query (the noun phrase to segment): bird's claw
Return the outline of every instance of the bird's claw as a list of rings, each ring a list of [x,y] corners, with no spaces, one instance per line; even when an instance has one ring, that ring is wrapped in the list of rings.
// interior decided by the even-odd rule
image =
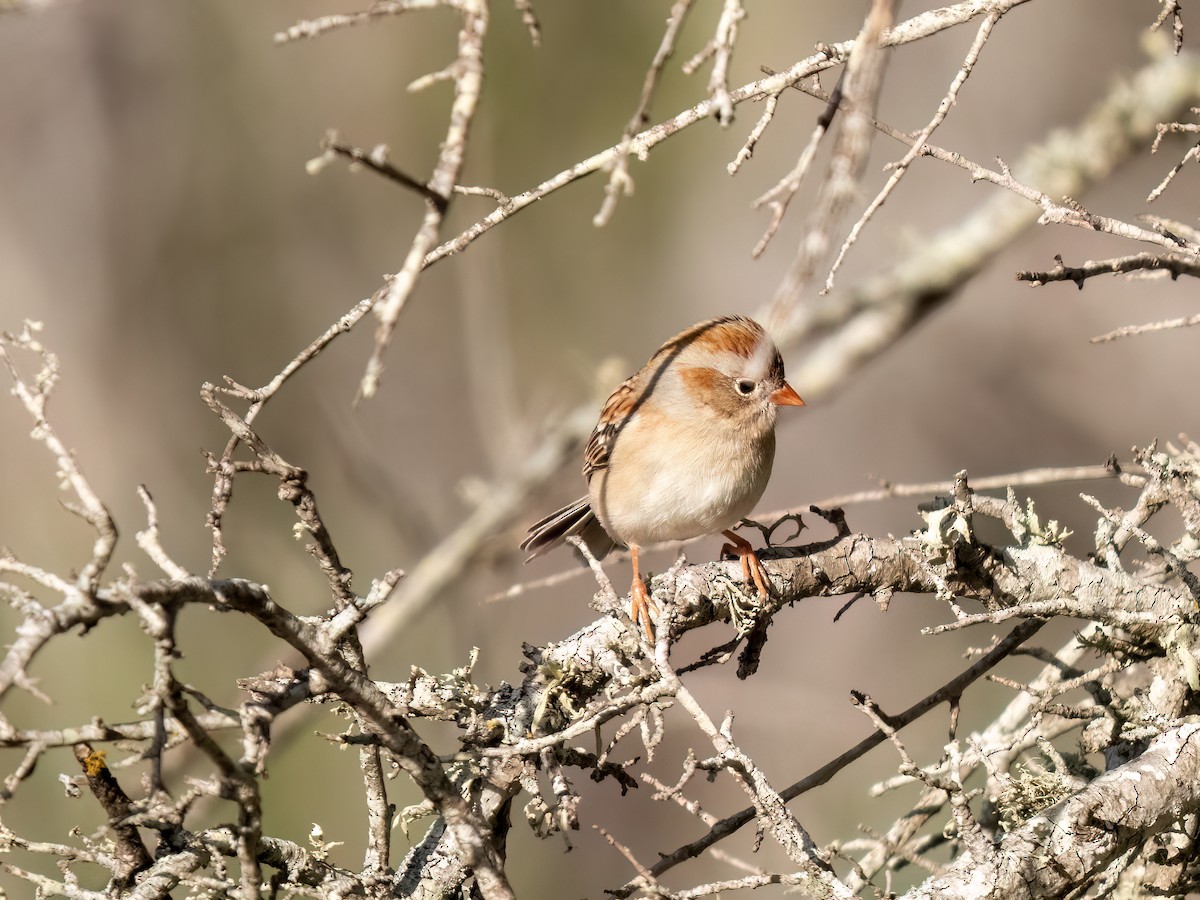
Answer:
[[[635,626],[641,624],[647,639],[652,645],[655,641],[655,630],[651,610],[657,615],[658,608],[644,581],[638,576],[633,582],[631,588],[631,607],[630,616]]]
[[[765,570],[756,552],[748,541],[728,531],[722,533],[730,539],[730,543],[724,544],[721,549],[721,555],[737,556],[741,564],[744,584],[748,586],[753,585],[761,597],[774,597],[775,593]]]

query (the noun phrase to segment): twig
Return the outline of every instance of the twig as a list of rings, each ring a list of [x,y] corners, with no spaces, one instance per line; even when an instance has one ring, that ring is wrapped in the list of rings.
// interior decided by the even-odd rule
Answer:
[[[1003,14],[1003,10],[996,10],[985,17],[960,67],[934,115],[922,130],[915,136],[913,145],[901,160],[894,164],[892,173],[887,182],[867,207],[849,232],[827,276],[823,292],[832,290],[835,276],[848,252],[869,220],[886,201],[907,171],[910,165],[922,152],[927,140],[942,123],[956,102],[959,91],[973,70],[993,28]]]
[[[138,545],[167,576],[174,578],[185,578],[191,574],[172,559],[162,546],[159,537],[157,509],[145,485],[138,485],[138,495],[142,500],[147,512],[147,528],[137,533],[136,538]]]
[[[800,865],[804,883],[825,896],[850,898],[853,894],[839,879],[821,855],[808,833],[785,805],[786,797],[772,788],[759,768],[733,742],[724,729],[719,729],[670,668],[660,671],[662,679],[671,686],[678,702],[693,718],[717,751],[721,765],[729,770],[754,802],[753,810],[794,863]],[[657,877],[661,860],[651,871]]]
[[[679,785],[671,786],[665,784],[651,774],[644,772],[640,774],[644,782],[654,787],[656,791],[652,798],[658,801],[670,799],[687,811],[701,820],[705,825],[712,826],[719,821],[718,817],[705,811],[699,803],[684,796]],[[694,762],[694,755],[689,751],[688,760],[685,760],[685,773],[686,775],[688,761]]]
[[[289,463],[271,449],[261,437],[253,431],[248,421],[237,414],[217,398],[217,387],[206,383],[201,390],[202,399],[230,430],[235,438],[249,447],[258,458],[260,470],[280,479],[279,497],[294,506],[299,525],[305,535],[311,535],[314,540],[307,548],[317,561],[329,584],[333,599],[339,610],[354,603],[354,596],[351,590],[352,573],[342,563],[328,531],[318,511],[315,493],[307,486],[307,472]]]
[[[520,14],[530,36],[531,43],[535,48],[541,45],[541,26],[535,11],[530,0],[514,0],[514,7]]]
[[[765,314],[764,323],[770,331],[780,330],[790,318],[792,308],[828,250],[833,230],[856,195],[873,136],[874,113],[882,86],[887,57],[883,52],[885,33],[894,20],[896,0],[872,0],[847,65],[843,90],[845,111],[826,174],[813,209],[806,221],[797,255]],[[770,240],[783,213],[778,213],[754,251],[758,255]],[[815,131],[808,147],[815,148]]]
[[[831,95],[825,111],[818,119],[809,139],[792,170],[774,186],[754,201],[751,207],[758,209],[765,205],[772,211],[769,224],[752,251],[751,256],[756,259],[763,253],[780,226],[790,203],[802,185],[816,156],[817,149],[827,133],[833,117],[840,105],[845,74],[844,69]],[[772,119],[778,100],[778,94],[768,98],[767,107],[738,156],[729,167],[730,175],[735,173],[743,158],[748,158],[761,135]]]
[[[763,113],[749,134],[746,141],[735,157],[726,167],[730,175],[735,175],[744,163],[752,157],[758,142],[773,119],[778,105],[780,93],[776,93],[768,96],[765,101]]]
[[[70,487],[82,506],[68,508],[77,512],[96,532],[91,558],[81,568],[75,583],[76,589],[90,596],[94,595],[111,558],[117,539],[116,526],[108,510],[83,474],[73,454],[62,441],[46,417],[46,407],[49,396],[59,377],[57,357],[45,349],[34,335],[41,330],[41,323],[26,321],[21,332],[15,335],[5,332],[0,334],[0,360],[6,368],[13,383],[13,391],[34,421],[33,438],[44,445],[55,459],[62,482]],[[23,378],[9,353],[9,347],[32,353],[39,357],[42,366],[32,386]]]
[[[614,847],[635,869],[638,873],[637,880],[641,889],[662,893],[661,887],[650,872],[636,857],[629,848],[617,840],[605,829],[597,824],[593,826],[603,836],[610,846]]]
[[[724,0],[722,10],[713,41],[713,64],[708,87],[710,97],[713,101],[716,118],[721,126],[728,126],[733,120],[734,111],[728,85],[728,70],[738,32],[738,24],[746,15],[742,5],[742,0]]]
[[[462,251],[472,242],[498,224],[570,183],[611,166],[622,150],[624,142],[620,142],[560,172],[533,188],[511,197],[511,205],[497,209],[456,236],[430,251],[423,263],[428,266],[448,256]],[[881,47],[898,46],[920,40],[988,13],[995,7],[995,0],[963,0],[953,5],[920,13],[885,31],[881,39]],[[734,105],[776,94],[849,56],[856,42],[849,40],[830,45],[784,70],[729,91],[730,100]],[[706,99],[672,117],[642,131],[632,137],[630,152],[640,157],[673,135],[712,116],[715,108],[714,100]],[[1005,0],[1003,8],[1008,9],[1030,0]]]
[[[1065,265],[1060,254],[1054,257],[1057,266],[1051,271],[1018,271],[1015,276],[1016,280],[1030,283],[1034,288],[1052,282],[1071,281],[1082,291],[1085,279],[1106,274],[1120,274],[1138,271],[1157,271],[1169,274],[1173,281],[1182,274],[1200,277],[1200,260],[1178,254],[1164,254],[1145,252],[1136,254],[1098,261],[1088,261],[1077,267]]]
[[[247,425],[252,424],[267,402],[274,397],[288,380],[308,363],[314,359],[339,335],[349,332],[370,310],[380,295],[360,301],[294,357],[262,388],[251,390],[226,377],[226,387],[217,389],[249,401],[250,405],[243,418]],[[224,514],[232,497],[234,475],[236,471],[233,455],[241,442],[236,435],[229,439],[220,459],[210,459],[210,472],[214,474],[213,503],[205,522],[213,534],[213,548],[209,576],[215,576],[225,555],[222,525]]]
[[[891,717],[892,727],[899,729],[919,718],[942,703],[962,695],[968,686],[984,675],[1042,628],[1046,622],[1037,620],[1026,620],[1019,624],[985,656],[940,688],[897,715]],[[755,807],[748,807],[716,822],[704,836],[666,855],[650,869],[656,877],[690,859],[698,857],[709,848],[755,819]],[[801,780],[777,792],[783,800],[788,801],[827,782],[843,769],[887,739],[883,733],[876,731],[857,744]],[[612,893],[615,897],[628,898],[638,886],[629,883]]]
[[[789,372],[790,380],[815,396],[843,384],[860,368],[950,299],[966,283],[1036,219],[1037,209],[1023,198],[1006,191],[983,200],[965,219],[929,238],[897,266],[851,290],[806,300],[775,337],[782,346],[807,338],[815,338],[799,365]],[[1030,148],[1014,170],[1050,195],[1078,195],[1088,185],[1103,178],[1153,134],[1155,125],[1197,101],[1200,63],[1188,55],[1159,59],[1113,90],[1073,127],[1055,132],[1040,145]],[[971,164],[957,154],[927,145],[929,155],[971,171]],[[884,126],[886,132],[911,146],[914,139]]]
[[[1200,315],[1165,320],[1139,325],[1123,326],[1101,335],[1096,336],[1090,339],[1090,343],[1102,343],[1109,342],[1130,336],[1166,330],[1170,330],[1200,325]]]
[[[256,619],[276,636],[301,653],[311,665],[321,670],[333,691],[363,716],[378,736],[381,743],[439,811],[456,841],[463,864],[474,870],[486,898],[505,898],[513,896],[495,847],[487,836],[487,830],[453,784],[437,757],[404,720],[393,713],[392,705],[376,684],[357,671],[335,651],[328,648],[318,628],[294,615],[272,600],[261,588],[255,590],[239,583],[232,589],[216,591],[218,608],[245,613]],[[174,591],[202,585],[178,581],[170,587]]]
[[[1180,0],[1160,0],[1162,8],[1156,20],[1151,26],[1151,31],[1157,31],[1169,18],[1172,22],[1173,30],[1174,51],[1177,55],[1181,52],[1183,43],[1183,26]]]
[[[1063,224],[1106,233],[1132,240],[1157,245],[1169,251],[1180,253],[1191,259],[1200,258],[1200,248],[1174,235],[1146,229],[1113,218],[1092,213],[1068,197],[1061,203],[1053,200],[1049,195],[1017,179],[1003,160],[997,159],[998,172],[964,160],[973,180],[984,180],[1000,186],[1041,207],[1042,213],[1038,220],[1039,224]]]
[[[856,871],[847,879],[852,889],[860,890],[871,882],[874,876],[890,865],[895,857],[924,866],[910,846],[919,831],[941,810],[948,798],[946,792],[939,788],[926,788],[908,814],[899,818],[886,834],[880,835],[866,828],[862,831],[875,838],[876,843],[857,863]]]
[[[395,15],[414,10],[459,6],[458,0],[377,0],[367,10],[354,13],[329,15],[310,20],[302,20],[283,31],[275,33],[274,42],[280,44],[318,37],[334,30],[361,24],[375,18]]]
[[[428,183],[429,190],[444,200],[440,205],[428,201],[424,219],[413,240],[400,270],[393,275],[374,310],[378,320],[374,348],[360,383],[360,396],[370,399],[376,393],[383,370],[383,357],[391,341],[401,312],[426,265],[425,257],[436,244],[446,209],[463,166],[468,135],[476,110],[482,86],[483,72],[483,43],[488,23],[488,6],[485,0],[457,0],[463,20],[459,34],[457,60],[455,67],[455,89],[446,136],[441,143],[438,161]]]
[[[122,891],[132,885],[137,874],[150,866],[152,858],[136,828],[126,822],[133,809],[130,799],[110,771],[105,761],[103,751],[96,752],[87,742],[74,745],[74,754],[83,771],[93,795],[104,810],[108,818],[108,825],[116,840],[115,856],[116,866],[112,873],[114,887]]]
[[[770,885],[782,885],[803,889],[810,885],[811,881],[804,872],[797,873],[768,873],[749,875],[742,878],[711,882],[670,894],[671,900],[697,900],[704,897],[715,896],[719,897],[729,892],[745,890],[752,890]]]
[[[262,812],[258,781],[253,770],[238,763],[202,728],[191,712],[180,685],[172,684],[168,690],[172,713],[197,747],[204,752],[219,770],[223,784],[222,794],[235,801],[238,809],[237,855],[241,868],[241,882],[244,900],[253,900],[258,897],[262,882],[262,871],[258,858],[259,846],[262,836]]]
[[[1175,177],[1179,173],[1189,160],[1200,159],[1200,142],[1190,148],[1181,159],[1168,173],[1160,183],[1151,192],[1147,197],[1147,202],[1153,202],[1163,193]],[[1198,130],[1198,126],[1180,126],[1180,130]]]
[[[43,753],[47,748],[47,744],[35,739],[19,742],[26,745],[26,753],[21,763],[4,780],[4,786],[0,793],[0,804],[7,803],[14,795],[18,786],[32,775]]]
[[[644,77],[641,95],[634,113],[628,122],[612,157],[605,166],[610,172],[602,205],[592,220],[595,226],[602,227],[610,221],[620,195],[632,193],[633,183],[629,173],[629,158],[633,145],[633,138],[649,122],[649,109],[665,64],[673,54],[680,30],[695,0],[675,0],[668,15],[666,29],[653,59]],[[515,204],[509,204],[515,212]]]
[[[449,201],[448,197],[439,194],[394,166],[387,160],[387,147],[383,145],[376,147],[369,153],[358,147],[341,143],[337,138],[336,133],[330,132],[320,146],[322,151],[347,158],[357,165],[361,165],[406,188],[413,191],[434,205],[438,212],[443,213]]]

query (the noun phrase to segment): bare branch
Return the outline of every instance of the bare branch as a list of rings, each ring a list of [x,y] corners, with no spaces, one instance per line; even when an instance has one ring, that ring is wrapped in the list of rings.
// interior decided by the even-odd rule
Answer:
[[[32,436],[46,447],[56,460],[59,477],[64,488],[70,487],[81,506],[73,509],[97,532],[91,558],[81,569],[75,583],[75,589],[89,595],[94,594],[111,558],[117,539],[117,531],[113,519],[76,462],[74,455],[62,441],[45,416],[48,397],[59,377],[57,357],[45,349],[35,335],[41,330],[41,324],[27,321],[19,334],[0,333],[0,358],[13,381],[13,391],[34,421]],[[9,352],[9,348],[32,353],[40,359],[41,367],[32,385],[23,378]]]
[[[823,291],[832,290],[835,275],[849,250],[866,224],[892,193],[912,162],[922,153],[927,140],[945,119],[951,108],[956,104],[959,91],[973,70],[993,28],[1003,13],[995,10],[984,18],[973,42],[932,119],[916,136],[912,146],[902,159],[892,166],[893,171],[886,184],[866,208],[847,236],[828,274]]]
[[[334,30],[362,24],[376,18],[398,15],[410,11],[443,7],[460,7],[458,0],[377,0],[365,11],[347,14],[328,15],[311,20],[302,20],[285,30],[275,34],[274,39],[277,44],[287,43],[298,40],[315,38]]]
[[[1165,320],[1139,325],[1121,327],[1090,339],[1090,343],[1103,343],[1130,336],[1165,330],[1170,330],[1194,326],[1200,324],[1200,315]]]
[[[1017,194],[1006,192],[985,199],[962,221],[934,235],[892,269],[848,291],[806,301],[776,337],[784,346],[809,337],[820,337],[789,376],[815,396],[835,388],[942,305],[1037,218],[1037,207]],[[1114,89],[1073,128],[1057,131],[1042,144],[1031,148],[1013,169],[1027,182],[1040,185],[1046,195],[1080,195],[1086,186],[1103,177],[1149,139],[1158,123],[1197,103],[1200,65],[1193,57],[1182,55],[1157,61]],[[973,165],[959,155],[927,144],[927,154],[971,172]],[[891,128],[886,131],[911,146],[913,139]]]
[[[666,29],[653,59],[644,77],[642,91],[637,108],[627,124],[615,154],[605,167],[610,173],[601,207],[593,219],[593,224],[599,227],[607,224],[614,213],[619,196],[632,194],[633,182],[629,172],[629,157],[633,147],[633,138],[649,121],[649,111],[663,68],[674,52],[679,33],[693,4],[693,0],[675,0],[668,15]],[[510,201],[509,206],[515,212],[515,204]]]
[[[1072,281],[1081,291],[1086,279],[1105,274],[1122,274],[1136,272],[1157,272],[1170,275],[1173,281],[1181,275],[1200,277],[1200,259],[1178,254],[1163,254],[1147,252],[1099,261],[1088,261],[1077,267],[1067,267],[1060,256],[1055,256],[1056,267],[1052,270],[1040,272],[1034,271],[1023,271],[1016,273],[1016,280],[1030,283],[1034,288],[1051,282]]]
[[[885,33],[894,20],[895,0],[873,0],[849,58],[842,87],[845,112],[826,175],[813,210],[808,217],[796,258],[766,312],[764,322],[770,331],[780,330],[790,317],[792,308],[828,250],[832,233],[857,192],[873,135],[874,113],[882,86],[887,57],[883,52]],[[776,211],[767,232],[755,248],[756,255],[762,252],[782,217],[786,201]],[[780,187],[788,200],[798,187],[799,179],[788,175]],[[820,128],[819,124],[805,152],[814,151]],[[799,171],[801,177],[806,166],[802,158],[793,173]]]
[[[1030,620],[1020,624],[988,654],[937,690],[890,719],[894,728],[900,729],[953,697],[960,696],[965,689],[993,668],[1043,627],[1044,621]],[[756,808],[748,807],[716,822],[704,836],[665,855],[651,870],[656,877],[686,861],[700,856],[709,848],[754,820]],[[812,789],[828,782],[840,771],[886,740],[886,736],[878,730],[806,777],[779,791],[779,795],[784,801],[789,801]],[[637,886],[630,883],[611,893],[617,897],[629,897]]]
[[[379,322],[376,330],[375,347],[360,384],[360,396],[371,399],[377,390],[383,367],[383,356],[389,346],[401,312],[427,263],[425,257],[436,244],[446,209],[463,166],[467,140],[477,107],[483,79],[483,43],[488,23],[488,7],[485,0],[456,0],[464,21],[459,32],[457,60],[455,67],[455,91],[446,135],[442,142],[438,160],[428,184],[428,189],[443,200],[438,205],[428,201],[424,219],[413,240],[401,269],[392,276],[374,310]]]
[[[1181,53],[1183,42],[1183,26],[1180,0],[1160,0],[1162,7],[1158,17],[1151,27],[1151,31],[1158,31],[1168,20],[1172,21],[1174,48],[1176,54]]]
[[[485,232],[553,192],[581,178],[611,166],[622,151],[622,142],[575,164],[531,189],[511,197],[511,205],[497,209],[459,234],[431,251],[423,263],[428,266],[450,255],[460,252]],[[880,40],[881,47],[897,46],[917,41],[988,13],[997,6],[996,0],[964,0],[953,5],[921,13],[886,30]],[[728,93],[732,105],[776,94],[833,65],[835,61],[849,57],[855,42],[850,40],[828,45],[821,51],[798,62],[785,70],[746,84]],[[633,136],[630,152],[640,157],[670,137],[714,114],[715,103],[709,98]],[[1002,0],[1001,5],[1007,10],[1030,0]]]
[[[964,895],[968,883],[988,885],[985,897],[1022,898],[1061,896],[1070,889],[1086,885],[1147,832],[1159,831],[1180,816],[1200,809],[1200,726],[1189,724],[1164,732],[1136,759],[1098,777],[1082,790],[1029,821],[1020,829],[1004,837],[994,851],[984,854],[969,849],[945,871],[904,895],[907,900]]]

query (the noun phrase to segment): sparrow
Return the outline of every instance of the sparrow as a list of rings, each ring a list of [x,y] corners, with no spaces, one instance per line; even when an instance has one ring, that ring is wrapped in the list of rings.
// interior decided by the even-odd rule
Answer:
[[[531,525],[520,549],[530,552],[527,562],[578,534],[598,560],[616,546],[628,547],[632,557],[631,617],[653,642],[652,601],[639,569],[640,547],[720,533],[730,542],[721,549],[740,558],[745,583],[769,595],[767,579],[752,545],[730,529],[751,511],[763,493],[770,476],[775,450],[775,428],[779,406],[804,406],[804,402],[785,379],[783,359],[767,332],[756,322],[743,316],[724,316],[700,322],[665,342],[639,371],[618,386],[605,403],[584,452],[583,474],[588,484],[588,494]]]

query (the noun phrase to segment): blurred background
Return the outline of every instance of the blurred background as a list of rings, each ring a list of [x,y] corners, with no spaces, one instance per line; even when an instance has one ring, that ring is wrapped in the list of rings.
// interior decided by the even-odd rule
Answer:
[[[409,94],[407,83],[452,61],[458,18],[447,11],[408,15],[280,47],[271,36],[298,19],[354,9],[336,0],[165,2],[161,0],[93,0],[0,18],[0,329],[38,319],[63,368],[50,415],[123,530],[117,560],[157,576],[130,538],[145,522],[135,487],[145,483],[159,505],[165,547],[192,572],[208,570],[210,490],[202,450],[220,452],[229,434],[199,400],[199,385],[225,376],[259,386],[401,263],[424,209],[418,196],[337,163],[312,177],[304,169],[328,127],[359,147],[387,143],[397,167],[424,178],[444,133],[450,86]],[[749,256],[768,219],[749,204],[792,166],[822,107],[789,91],[753,159],[732,179],[725,171],[760,112],[742,105],[731,128],[704,121],[668,141],[631,169],[637,188],[603,230],[591,225],[605,187],[601,174],[552,195],[427,272],[401,320],[378,398],[351,406],[372,338],[370,318],[295,378],[258,420],[260,435],[288,461],[308,469],[326,521],[360,592],[392,566],[411,567],[465,518],[487,484],[510,476],[566,411],[601,399],[671,334],[711,314],[752,312],[768,302],[794,255],[810,185],[761,259]],[[1195,334],[1182,330],[1093,346],[1087,339],[1114,327],[1197,312],[1195,282],[1100,280],[1032,289],[1013,280],[1013,271],[1135,252],[1113,237],[1033,227],[939,313],[833,393],[809,398],[809,408],[783,417],[774,477],[761,508],[801,507],[886,480],[903,483],[1089,463],[1194,428]],[[840,599],[806,601],[778,618],[757,677],[740,683],[729,666],[695,673],[689,682],[714,717],[736,710],[735,735],[779,788],[794,782],[866,735],[870,724],[846,702],[849,688],[866,690],[889,712],[904,708],[961,670],[963,649],[990,643],[992,631],[922,638],[920,628],[949,618],[933,599],[898,597],[885,615],[864,600],[833,625]],[[536,49],[512,7],[495,3],[486,48],[484,93],[463,180],[516,194],[620,139],[663,31],[668,3],[539,3],[544,42]],[[1056,127],[1073,124],[1119,80],[1148,63],[1142,40],[1159,7],[1153,0],[1029,2],[1002,19],[936,142],[982,162],[1013,159]],[[371,661],[375,678],[403,679],[413,666],[447,672],[480,647],[477,681],[519,680],[520,644],[560,640],[593,618],[588,577],[494,603],[486,599],[510,585],[573,567],[564,551],[524,568],[516,548],[526,524],[584,491],[574,461],[426,612]],[[557,837],[541,845],[519,821],[510,836],[510,873],[521,896],[595,896],[629,878],[629,866],[591,827],[604,826],[649,863],[704,830],[684,810],[580,777],[582,827],[569,854]],[[131,621],[105,621],[93,635],[58,640],[34,666],[53,707],[14,695],[4,712],[20,728],[126,721],[151,670],[152,645]],[[342,730],[342,721],[299,709],[301,738],[278,750],[266,785],[266,832],[303,843],[314,821],[336,842],[335,861],[359,869],[366,833],[357,760],[311,733]],[[60,506],[53,460],[30,440],[27,413],[12,399],[0,405],[0,542],[24,561],[64,573],[88,560],[92,533]],[[328,607],[328,592],[269,481],[240,479],[227,518],[225,574],[266,582],[284,607],[308,615]],[[839,276],[843,290],[895,262],[997,190],[935,161],[921,160],[868,228]],[[749,3],[729,81],[737,86],[857,32],[866,3]],[[252,621],[192,608],[184,614],[182,675],[223,705],[242,702],[233,680],[292,658]],[[917,797],[912,789],[872,801],[866,787],[896,770],[895,753],[884,747],[792,805],[818,843],[855,837],[860,822],[884,828]],[[977,28],[973,24],[892,52],[878,117],[908,131],[925,125],[946,90]],[[76,766],[67,749],[49,757],[3,812],[4,824],[29,837],[64,842],[70,827],[97,828],[101,813],[92,799],[66,800],[56,776]],[[1168,138],[1157,157],[1145,151],[1081,199],[1092,210],[1130,221],[1188,144]],[[678,67],[711,37],[721,3],[697,2],[650,114],[658,122],[704,98],[708,69],[686,78]],[[1072,485],[1031,489],[1041,512],[1076,529],[1071,548],[1086,551],[1096,518]],[[921,525],[910,499],[847,509],[852,529],[900,535]],[[672,784],[688,747],[704,748],[690,721],[674,715],[650,770]],[[1196,165],[1169,189],[1153,211],[1195,224]],[[1009,697],[1006,688],[980,684],[966,696],[963,727],[981,727]],[[946,717],[937,712],[905,732],[917,760],[935,759],[945,739]],[[877,139],[858,214],[904,148]],[[447,238],[492,210],[492,200],[464,196],[451,207]],[[694,792],[718,816],[746,803],[725,778]],[[728,866],[708,861],[677,872],[668,885],[732,876]],[[729,636],[711,629],[677,649],[682,660]],[[1112,505],[1132,501],[1118,484],[1084,485]],[[451,731],[425,730],[441,753],[455,748]],[[692,559],[713,559],[720,545],[711,539],[689,549]],[[770,868],[783,858],[768,840],[755,861]],[[728,851],[750,856],[751,834],[726,842]],[[203,812],[214,823],[235,818],[227,804]],[[417,797],[399,780],[392,788],[401,806]],[[1044,642],[1054,648],[1071,633],[1064,622]],[[935,4],[903,2],[901,18]],[[609,567],[619,587],[628,578],[625,564]],[[397,829],[394,860],[409,846]],[[3,753],[6,774],[21,757]]]

